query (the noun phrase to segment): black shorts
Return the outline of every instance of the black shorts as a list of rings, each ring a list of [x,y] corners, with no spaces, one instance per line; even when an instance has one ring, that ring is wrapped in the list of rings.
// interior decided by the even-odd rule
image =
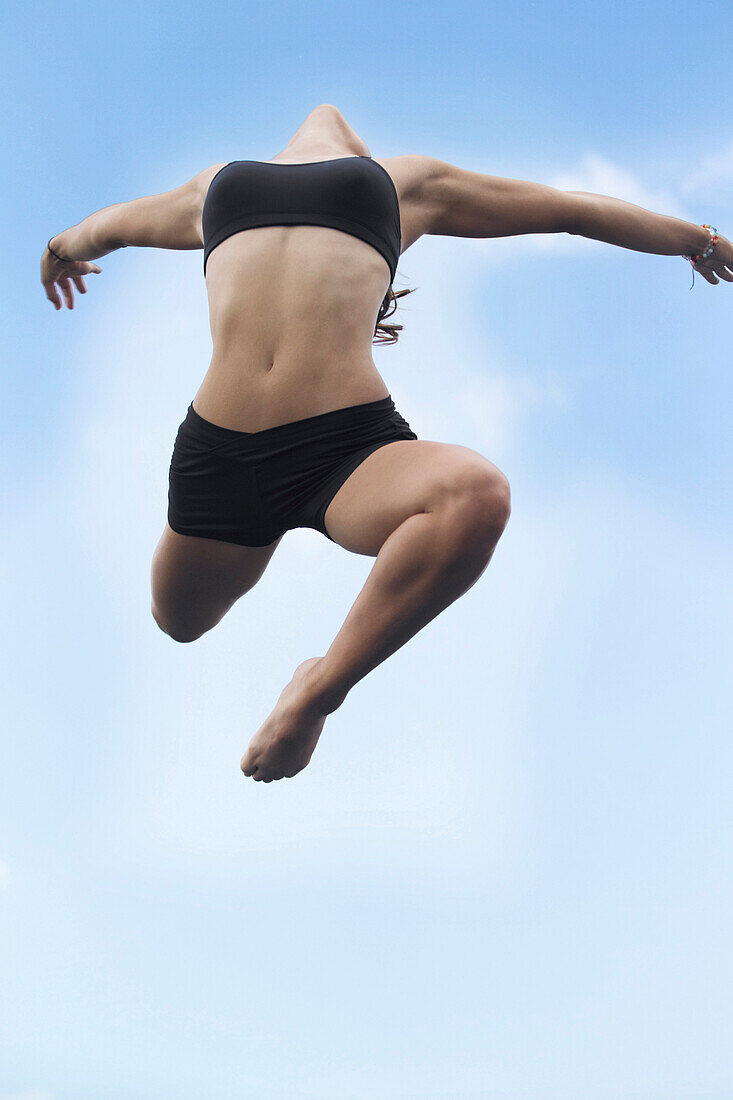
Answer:
[[[309,526],[330,538],[323,521],[327,507],[345,480],[370,453],[392,441],[419,438],[397,411],[390,395],[376,401],[343,408],[252,433],[242,432],[216,425],[200,417],[191,404],[177,434],[169,471],[168,524],[178,533],[250,546],[269,545],[289,529]]]

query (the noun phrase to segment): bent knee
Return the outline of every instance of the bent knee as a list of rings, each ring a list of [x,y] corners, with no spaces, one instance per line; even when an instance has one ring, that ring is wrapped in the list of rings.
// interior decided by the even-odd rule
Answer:
[[[197,640],[206,631],[199,629],[195,629],[193,624],[178,620],[173,617],[168,617],[161,613],[154,603],[151,603],[151,613],[157,625],[162,631],[174,640],[180,643],[188,643]]]
[[[451,489],[445,500],[445,505],[451,516],[451,523],[456,536],[465,546],[479,554],[491,553],[507,524],[511,513],[511,493],[508,478],[494,465],[477,454],[477,461],[469,463],[456,474]]]

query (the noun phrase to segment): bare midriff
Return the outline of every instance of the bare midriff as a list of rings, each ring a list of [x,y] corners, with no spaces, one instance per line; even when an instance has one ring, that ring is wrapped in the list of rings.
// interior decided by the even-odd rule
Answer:
[[[254,432],[348,406],[376,401],[390,394],[371,356],[377,313],[390,284],[390,268],[382,255],[367,243],[340,230],[317,226],[263,226],[239,232],[221,242],[207,257],[206,278],[213,349],[207,373],[193,400],[194,408],[205,420],[234,430]]]

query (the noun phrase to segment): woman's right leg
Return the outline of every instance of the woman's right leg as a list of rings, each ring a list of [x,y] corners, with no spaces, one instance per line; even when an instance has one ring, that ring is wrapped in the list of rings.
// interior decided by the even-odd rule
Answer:
[[[237,600],[254,586],[263,574],[282,537],[265,546],[245,546],[218,540],[179,534],[167,524],[154,553],[151,568],[151,609],[154,619],[163,631],[179,642],[189,642],[195,640],[218,623]]]

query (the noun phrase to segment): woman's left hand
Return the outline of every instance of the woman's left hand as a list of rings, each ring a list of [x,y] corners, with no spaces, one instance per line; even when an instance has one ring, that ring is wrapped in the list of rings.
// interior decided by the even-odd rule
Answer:
[[[712,253],[706,260],[693,263],[694,270],[713,285],[717,285],[721,279],[727,282],[733,282],[733,243],[718,233],[718,241]]]
[[[62,293],[69,309],[74,309],[74,296],[72,286],[72,280],[80,293],[86,293],[87,289],[83,276],[90,273],[101,273],[101,269],[91,261],[81,260],[62,261],[52,255],[47,246],[41,259],[41,281],[45,289],[47,298],[52,302],[57,310],[63,307],[56,283]]]

